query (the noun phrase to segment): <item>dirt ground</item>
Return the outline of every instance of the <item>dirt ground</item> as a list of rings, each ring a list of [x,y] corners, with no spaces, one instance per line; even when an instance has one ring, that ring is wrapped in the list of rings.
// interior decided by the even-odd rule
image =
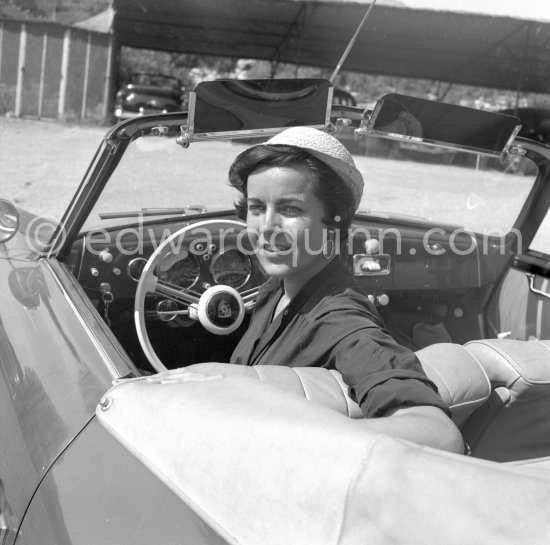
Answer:
[[[71,126],[64,123],[0,117],[0,197],[9,199],[18,205],[34,213],[52,216],[59,218],[73,195],[108,127],[84,126]]]

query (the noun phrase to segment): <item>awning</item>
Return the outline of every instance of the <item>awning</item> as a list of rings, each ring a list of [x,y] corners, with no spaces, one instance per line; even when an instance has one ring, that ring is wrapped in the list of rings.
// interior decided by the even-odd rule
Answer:
[[[369,5],[368,1],[298,0],[114,0],[115,18],[115,34],[120,45],[206,55],[264,59],[330,68],[334,68]],[[550,22],[441,11],[410,9],[398,6],[377,4],[343,67],[347,70],[375,74],[420,78],[471,85],[545,93],[550,91]]]

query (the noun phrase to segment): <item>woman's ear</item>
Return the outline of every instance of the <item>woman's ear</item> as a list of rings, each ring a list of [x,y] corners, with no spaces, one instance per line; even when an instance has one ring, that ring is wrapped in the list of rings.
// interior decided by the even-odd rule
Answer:
[[[326,239],[323,245],[322,249],[322,253],[323,257],[327,260],[331,259],[335,255],[336,247],[336,241],[335,243],[336,236],[336,232],[333,228],[329,227],[326,231]]]

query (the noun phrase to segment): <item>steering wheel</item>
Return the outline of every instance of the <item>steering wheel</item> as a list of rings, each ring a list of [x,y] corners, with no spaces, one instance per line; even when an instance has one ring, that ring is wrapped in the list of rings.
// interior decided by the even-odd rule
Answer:
[[[218,285],[208,287],[202,294],[167,282],[159,278],[159,265],[167,258],[174,263],[185,258],[190,254],[187,248],[192,248],[191,243],[198,235],[210,237],[214,233],[222,238],[228,232],[239,241],[246,237],[244,230],[246,226],[243,222],[228,220],[206,220],[185,226],[164,240],[151,255],[143,269],[137,287],[134,306],[134,317],[138,338],[144,352],[154,369],[159,372],[168,368],[161,362],[152,346],[147,332],[145,304],[147,296],[155,295],[162,296],[170,305],[164,310],[156,310],[159,317],[166,316],[170,319],[178,315],[183,315],[200,322],[205,329],[214,334],[225,335],[233,332],[240,326],[244,318],[245,311],[253,308],[258,294],[257,286],[241,294],[232,286]]]

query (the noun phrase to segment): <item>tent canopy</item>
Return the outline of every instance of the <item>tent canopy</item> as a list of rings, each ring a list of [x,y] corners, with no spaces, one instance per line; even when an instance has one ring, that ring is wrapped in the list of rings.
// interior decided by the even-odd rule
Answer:
[[[262,59],[331,68],[335,67],[370,4],[366,0],[114,0],[114,31],[118,45],[207,55]],[[404,8],[395,0],[387,0],[381,4],[376,4],[356,43],[343,66],[344,70],[375,74],[418,78],[472,85],[543,93],[550,92],[550,22],[497,17],[474,14]]]

